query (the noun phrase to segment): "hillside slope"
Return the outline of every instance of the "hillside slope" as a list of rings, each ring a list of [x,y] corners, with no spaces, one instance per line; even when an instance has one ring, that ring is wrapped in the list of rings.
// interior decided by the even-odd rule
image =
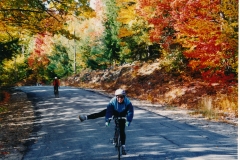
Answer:
[[[80,73],[62,80],[63,85],[70,86],[74,86],[84,88],[98,89],[108,93],[114,93],[115,89],[121,88],[125,89],[129,97],[137,99],[150,101],[152,103],[157,103],[166,106],[195,110],[195,114],[200,114],[212,119],[217,119],[222,121],[226,121],[232,118],[238,118],[238,109],[237,102],[238,98],[237,89],[237,84],[221,85],[216,83],[210,84],[202,81],[201,77],[193,78],[187,75],[188,74],[167,73],[159,67],[159,63],[136,63],[134,64],[129,64],[106,70],[100,70],[96,71],[86,70]]]

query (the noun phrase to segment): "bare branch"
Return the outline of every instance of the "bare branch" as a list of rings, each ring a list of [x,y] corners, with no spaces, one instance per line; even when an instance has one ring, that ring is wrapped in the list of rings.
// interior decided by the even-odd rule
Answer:
[[[6,9],[2,8],[1,10],[0,8],[0,11],[14,11],[27,12],[32,12],[39,13],[43,13],[43,11],[33,10],[17,9],[12,8],[10,9]]]

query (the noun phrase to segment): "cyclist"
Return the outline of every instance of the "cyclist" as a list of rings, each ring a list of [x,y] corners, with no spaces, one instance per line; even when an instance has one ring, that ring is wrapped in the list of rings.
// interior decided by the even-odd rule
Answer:
[[[60,83],[57,77],[55,77],[53,83],[54,89],[54,93],[58,93],[58,89],[60,85]]]
[[[125,119],[120,119],[119,122],[120,132],[122,147],[122,154],[125,155],[126,155],[126,149],[125,145],[126,137],[125,130],[125,126],[130,126],[130,124],[133,118],[134,112],[132,104],[128,98],[127,99],[126,94],[124,90],[122,89],[117,89],[115,92],[115,97],[112,98],[107,106],[107,109],[105,109],[97,113],[94,113],[86,116],[82,115],[79,115],[79,118],[81,122],[88,119],[94,119],[105,116],[106,123],[105,124],[107,127],[109,124],[109,118],[113,117],[111,116],[118,117],[126,117],[126,121]]]
[[[125,130],[125,126],[130,126],[130,124],[133,118],[134,112],[132,104],[128,98],[127,99],[125,91],[121,89],[117,89],[115,92],[115,97],[112,98],[109,103],[107,107],[106,115],[105,117],[106,123],[105,123],[108,127],[109,123],[109,118],[113,117],[111,116],[118,117],[126,117],[126,119],[120,119],[119,121],[120,133],[122,148],[122,154],[125,155],[126,155],[126,149],[125,145],[126,137]]]

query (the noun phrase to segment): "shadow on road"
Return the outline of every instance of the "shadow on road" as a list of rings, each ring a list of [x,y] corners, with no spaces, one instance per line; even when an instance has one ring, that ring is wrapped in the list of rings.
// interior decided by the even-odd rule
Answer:
[[[79,89],[64,87],[60,88],[60,98],[55,99],[50,87],[39,87],[37,88],[23,88],[27,92],[30,100],[34,102],[35,117],[33,132],[27,143],[28,149],[24,157],[25,160],[32,159],[81,159],[117,159],[117,153],[114,147],[108,140],[112,138],[114,127],[113,122],[107,129],[104,125],[104,118],[92,120],[88,120],[81,123],[78,119],[78,114],[87,114],[100,111],[105,108],[110,99],[101,95]],[[237,140],[218,134],[184,123],[173,120],[167,117],[161,116],[139,108],[135,107],[135,112],[134,119],[130,127],[126,127],[127,139],[126,143],[128,155],[121,157],[127,160],[134,159],[139,160],[154,159],[158,160],[165,159],[192,159],[196,158],[203,159],[237,159]]]

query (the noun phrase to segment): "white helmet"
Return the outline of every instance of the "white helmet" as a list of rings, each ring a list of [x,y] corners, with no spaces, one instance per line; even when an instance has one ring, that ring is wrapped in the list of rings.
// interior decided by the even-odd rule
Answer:
[[[125,97],[126,93],[125,90],[121,89],[117,89],[115,92],[116,97],[118,95],[124,95]]]

